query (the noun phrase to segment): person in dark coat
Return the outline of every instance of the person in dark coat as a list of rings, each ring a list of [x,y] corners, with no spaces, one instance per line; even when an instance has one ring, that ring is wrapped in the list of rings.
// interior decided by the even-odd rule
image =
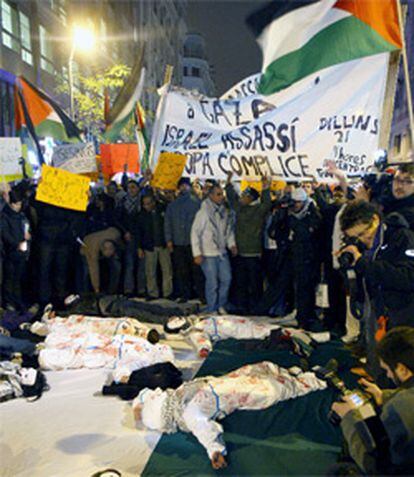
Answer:
[[[191,193],[191,184],[189,178],[181,178],[178,183],[179,196],[167,206],[164,223],[165,237],[168,249],[172,254],[174,273],[174,277],[177,282],[177,293],[181,301],[186,301],[194,297],[194,293],[198,298],[202,299],[204,295],[204,281],[202,273],[199,267],[194,264],[191,249],[191,228],[196,214],[200,207],[200,200]]]
[[[18,310],[20,311],[25,309],[22,287],[27,262],[29,254],[29,242],[31,238],[29,230],[29,223],[25,215],[21,212],[23,201],[22,197],[17,191],[11,190],[9,197],[9,203],[3,208],[1,219],[1,233],[4,250],[4,282],[3,287],[5,307],[11,310]]]
[[[148,298],[159,298],[159,291],[157,281],[157,271],[158,263],[160,264],[162,275],[162,294],[164,298],[169,298],[173,291],[172,284],[172,269],[170,252],[166,246],[164,231],[164,223],[165,205],[156,202],[153,194],[149,194],[142,197],[142,206],[143,210],[139,213],[137,233],[138,251],[139,258],[145,258],[145,269]]]
[[[293,207],[289,212],[288,221],[290,232],[289,238],[291,243],[292,266],[294,275],[294,289],[297,312],[296,318],[299,324],[302,328],[312,330],[317,324],[317,319],[315,311],[315,294],[320,265],[318,249],[320,245],[318,243],[318,231],[321,224],[321,216],[315,204],[307,195],[303,189],[299,188],[292,192]]]

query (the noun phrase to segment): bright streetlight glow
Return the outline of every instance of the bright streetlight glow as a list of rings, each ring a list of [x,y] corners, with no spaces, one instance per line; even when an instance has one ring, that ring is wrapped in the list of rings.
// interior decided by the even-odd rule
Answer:
[[[77,51],[83,51],[85,52],[90,51],[94,48],[96,40],[94,34],[92,30],[79,25],[75,25],[73,29],[73,48]]]

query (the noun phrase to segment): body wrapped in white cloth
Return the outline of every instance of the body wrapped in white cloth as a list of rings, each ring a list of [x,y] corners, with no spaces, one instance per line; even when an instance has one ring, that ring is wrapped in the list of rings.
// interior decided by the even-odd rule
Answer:
[[[313,341],[321,343],[330,339],[329,333],[313,333],[298,329],[278,326],[280,325],[258,321],[253,318],[233,315],[212,315],[197,322],[187,330],[188,338],[194,347],[199,355],[205,357],[213,348],[214,342],[231,338],[238,339],[264,339],[269,337],[272,331],[277,330],[281,330],[286,337],[294,340],[299,346],[304,347],[309,346]]]
[[[113,379],[117,382],[125,381],[133,371],[155,364],[165,362],[174,362],[174,355],[170,346],[158,344],[153,345],[143,338],[125,334],[117,334],[112,336],[87,332],[59,332],[55,331],[47,335],[45,342],[45,348],[39,352],[39,364],[43,369],[56,370],[84,368],[96,368],[103,367],[114,368]]]
[[[261,362],[253,365],[247,365],[221,377],[211,377],[199,378],[185,383],[175,390],[169,390],[163,391],[159,388],[155,390],[146,389],[142,390],[133,403],[134,414],[137,419],[142,419],[143,424],[148,428],[168,433],[172,433],[178,430],[192,433],[205,448],[213,462],[217,454],[226,455],[226,448],[221,436],[224,428],[216,421],[222,419],[236,410],[259,410],[268,408],[278,402],[302,396],[310,392],[326,388],[326,383],[320,380],[311,372],[302,372],[299,368],[295,368],[295,372],[282,368],[272,362]]]

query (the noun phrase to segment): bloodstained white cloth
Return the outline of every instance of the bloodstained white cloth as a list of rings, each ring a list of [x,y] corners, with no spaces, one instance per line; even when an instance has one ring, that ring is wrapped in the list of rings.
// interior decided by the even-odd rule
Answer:
[[[142,421],[147,428],[169,433],[179,430],[192,433],[205,448],[210,458],[217,452],[225,454],[226,450],[225,444],[222,438],[223,428],[217,421],[222,419],[236,410],[260,410],[265,409],[279,402],[305,395],[313,391],[325,389],[327,384],[320,380],[311,372],[291,372],[273,363],[265,361],[256,364],[244,366],[235,371],[221,377],[211,377],[199,378],[181,385],[178,389],[163,391],[159,388],[155,390],[143,389],[133,403],[133,408],[141,407]]]
[[[329,341],[330,337],[328,333],[312,333],[299,329],[291,328],[263,322],[259,322],[253,318],[233,315],[214,315],[201,320],[190,328],[188,336],[190,341],[198,353],[202,350],[211,351],[213,347],[214,342],[231,338],[238,339],[264,339],[268,337],[273,330],[281,329],[286,336],[290,338],[296,338],[305,345],[309,345],[313,341],[320,342]]]
[[[96,368],[103,367],[114,368],[113,377],[116,382],[128,378],[132,371],[163,362],[174,362],[174,355],[170,346],[158,344],[153,345],[143,338],[124,334],[117,334],[111,337],[96,333],[84,332],[56,332],[49,333],[44,343],[46,347],[39,352],[39,364],[43,369],[54,370],[85,368]]]

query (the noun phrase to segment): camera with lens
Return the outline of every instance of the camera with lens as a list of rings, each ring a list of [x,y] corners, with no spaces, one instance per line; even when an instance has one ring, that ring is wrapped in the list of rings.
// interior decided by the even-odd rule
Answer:
[[[340,267],[344,272],[353,268],[354,260],[354,255],[350,252],[345,252],[340,255],[339,254],[338,260]],[[340,249],[342,250],[348,246],[353,245],[359,248],[360,248],[360,245],[359,240],[353,237],[346,237],[344,241],[345,245]]]
[[[325,367],[319,366],[312,367],[312,370],[318,378],[327,382],[329,386],[330,386],[337,390],[342,396],[350,398],[358,408],[371,401],[371,396],[360,389],[356,389],[350,390],[339,376],[337,373],[338,363],[335,359],[331,359],[326,365]],[[336,426],[340,424],[341,420],[340,416],[334,411],[330,410],[328,414],[328,419],[330,423]]]
[[[393,175],[385,172],[388,166],[388,156],[386,150],[381,150],[377,152],[374,162],[375,167],[378,172],[366,173],[362,178],[365,188],[371,190],[371,200],[383,205],[392,199],[392,187]]]

